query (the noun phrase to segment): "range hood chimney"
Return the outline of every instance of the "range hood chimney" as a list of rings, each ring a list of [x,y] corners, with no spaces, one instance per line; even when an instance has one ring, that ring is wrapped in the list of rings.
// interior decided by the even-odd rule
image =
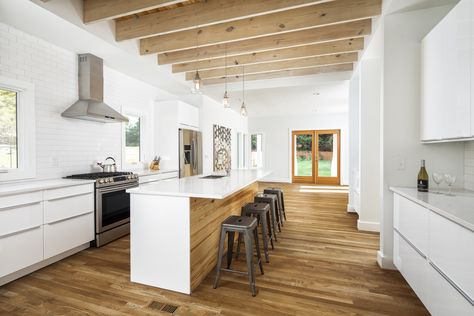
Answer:
[[[128,118],[122,115],[111,107],[103,102],[103,60],[100,58],[91,54],[79,54],[79,100],[77,101],[62,113],[62,116],[72,118],[94,121],[107,123],[120,122],[128,122]]]

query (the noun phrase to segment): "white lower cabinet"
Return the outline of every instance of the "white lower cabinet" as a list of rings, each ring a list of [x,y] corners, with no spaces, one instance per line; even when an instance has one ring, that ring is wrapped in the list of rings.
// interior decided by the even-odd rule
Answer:
[[[395,193],[394,198],[394,264],[432,315],[462,316],[474,315],[474,298],[472,294],[474,286],[474,232],[467,229],[418,204]]]
[[[38,226],[36,227],[30,228],[13,234],[0,237],[0,277],[2,277],[37,263],[43,260],[43,226]]]
[[[47,259],[88,242],[94,239],[94,211],[71,218],[47,224],[44,225],[44,259]]]

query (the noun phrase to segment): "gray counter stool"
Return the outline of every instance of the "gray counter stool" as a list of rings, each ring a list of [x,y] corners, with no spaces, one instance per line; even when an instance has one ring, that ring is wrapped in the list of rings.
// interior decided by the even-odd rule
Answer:
[[[286,215],[284,204],[284,197],[283,190],[279,188],[273,187],[270,188],[268,188],[264,189],[264,193],[272,194],[276,194],[278,197],[278,201],[279,215],[281,219],[282,220],[280,220],[283,227],[283,222],[287,220]]]
[[[270,205],[267,203],[247,203],[242,209],[241,216],[253,217],[257,218],[257,230],[259,225],[261,227],[265,258],[267,263],[269,263],[268,242],[270,239],[271,246],[274,250],[272,227],[270,224],[271,223],[270,210]],[[242,240],[243,235],[239,233],[236,258],[238,258],[240,254],[240,248]]]
[[[232,272],[247,275],[249,280],[249,285],[253,296],[256,296],[256,285],[254,264],[252,234],[255,242],[257,253],[257,260],[260,268],[261,274],[264,274],[260,251],[257,229],[257,219],[252,217],[240,216],[229,216],[221,225],[221,231],[218,254],[216,269],[216,276],[214,284],[214,289],[218,288],[221,271]],[[232,270],[231,267],[233,251],[234,239],[236,233],[243,234],[246,252],[247,272]],[[222,259],[224,252],[225,239],[228,232],[227,266],[227,268],[222,268]]]
[[[277,240],[276,231],[278,226],[278,229],[281,233],[281,227],[279,218],[277,214],[278,210],[277,209],[277,199],[278,199],[277,195],[273,194],[258,193],[254,198],[254,202],[257,203],[266,203],[270,204],[270,212],[273,230],[273,236],[276,242]]]

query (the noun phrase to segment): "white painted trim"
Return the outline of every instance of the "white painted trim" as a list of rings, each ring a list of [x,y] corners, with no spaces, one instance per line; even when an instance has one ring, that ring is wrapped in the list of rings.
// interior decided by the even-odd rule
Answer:
[[[350,213],[355,213],[359,214],[358,213],[354,206],[353,206],[349,204],[347,204],[347,212]]]
[[[378,251],[377,252],[377,262],[380,268],[390,270],[397,270],[397,269],[393,263],[393,259],[392,257],[388,257],[383,254],[381,250],[380,250]]]
[[[32,83],[9,78],[0,75],[0,87],[18,92],[17,115],[17,139],[18,169],[4,169],[5,173],[0,173],[0,181],[20,180],[34,178],[36,175],[36,148],[35,107],[35,87]]]
[[[43,268],[47,266],[63,259],[90,247],[90,243],[88,242],[84,244],[52,257],[20,270],[0,278],[0,286],[22,277],[35,271]]]
[[[146,155],[148,148],[148,135],[152,134],[148,129],[149,125],[147,113],[127,108],[122,108],[123,115],[128,116],[132,116],[139,117],[140,121],[140,161],[136,164],[126,164],[125,143],[125,127],[127,123],[122,123],[122,136],[121,143],[122,149],[121,170],[128,170],[143,169],[143,163],[145,162],[147,155]]]
[[[357,224],[358,230],[365,231],[376,232],[380,232],[380,224],[381,223],[377,222],[361,221],[360,218],[357,222]]]

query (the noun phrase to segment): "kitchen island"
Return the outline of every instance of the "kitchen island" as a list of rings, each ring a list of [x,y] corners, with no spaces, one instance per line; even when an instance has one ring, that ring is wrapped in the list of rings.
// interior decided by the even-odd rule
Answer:
[[[216,263],[221,222],[230,215],[240,215],[241,206],[252,201],[258,190],[257,181],[271,173],[264,170],[232,170],[229,176],[218,178],[206,178],[202,175],[177,179],[172,179],[144,185],[126,191],[131,194],[131,281],[188,294],[192,292],[213,269]]]

